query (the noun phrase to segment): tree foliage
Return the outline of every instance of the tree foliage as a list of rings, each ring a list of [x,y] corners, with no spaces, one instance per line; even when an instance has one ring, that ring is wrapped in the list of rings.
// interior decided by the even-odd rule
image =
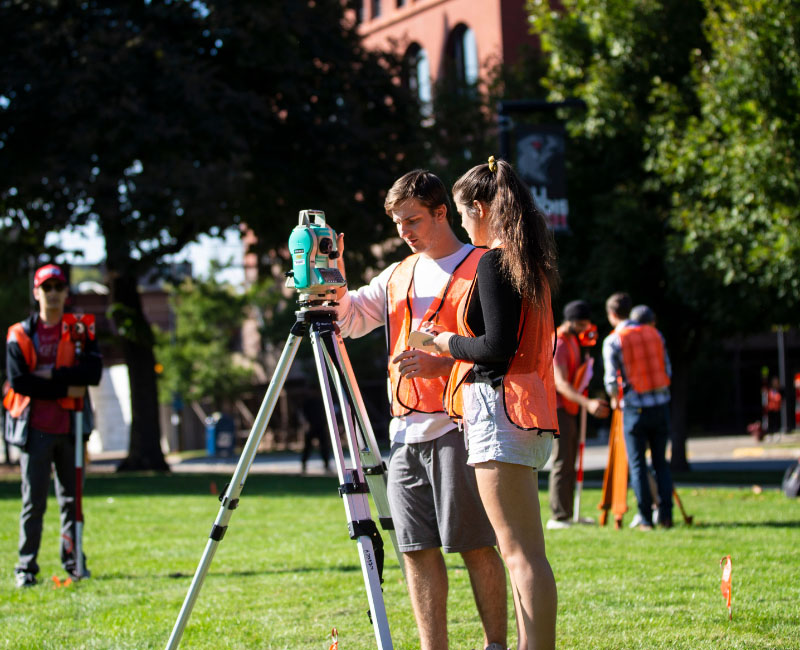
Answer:
[[[128,468],[165,468],[159,444],[152,332],[142,312],[137,279],[199,236],[244,221],[254,229],[263,248],[284,242],[301,208],[320,207],[334,214],[336,229],[348,231],[353,270],[368,263],[370,245],[388,231],[389,223],[374,206],[382,203],[381,194],[408,164],[417,146],[416,125],[403,89],[393,82],[397,61],[362,49],[353,25],[344,20],[342,3],[281,1],[228,3],[161,0],[131,3],[55,0],[0,0],[0,193],[5,227],[20,226],[43,239],[47,232],[96,221],[105,240],[115,328],[124,349],[131,379],[133,414]]]
[[[624,290],[654,308],[667,337],[675,371],[673,387],[678,438],[682,437],[689,392],[702,395],[703,387],[692,386],[690,368],[698,353],[717,337],[760,330],[797,312],[797,282],[791,270],[797,266],[797,158],[793,148],[797,140],[797,7],[790,2],[675,0],[639,2],[632,0],[565,0],[555,11],[546,0],[528,0],[533,28],[540,35],[549,68],[543,82],[550,99],[581,98],[587,110],[562,115],[571,137],[569,145],[570,233],[559,238],[564,301],[581,294],[599,307],[611,291]]]
[[[655,144],[650,164],[672,190],[671,223],[681,235],[681,253],[698,258],[705,273],[724,286],[738,287],[743,300],[761,293],[760,305],[772,314],[773,322],[797,322],[797,307],[800,302],[800,280],[796,271],[800,257],[800,220],[797,213],[800,202],[800,115],[796,109],[800,100],[800,7],[790,0],[720,2],[708,0],[704,32],[709,44],[709,52],[694,52],[693,79],[701,109],[689,115],[684,128],[679,130],[677,121],[665,116],[650,126]],[[660,101],[675,99],[670,89],[663,89]],[[672,112],[682,105],[676,100]]]
[[[234,354],[251,298],[250,293],[238,293],[230,286],[219,282],[211,275],[206,280],[187,280],[170,289],[170,304],[174,320],[172,331],[156,331],[156,358],[163,368],[159,383],[160,402],[169,403],[177,396],[184,400],[212,400],[215,410],[222,410],[224,403],[241,394],[252,382],[252,361]]]

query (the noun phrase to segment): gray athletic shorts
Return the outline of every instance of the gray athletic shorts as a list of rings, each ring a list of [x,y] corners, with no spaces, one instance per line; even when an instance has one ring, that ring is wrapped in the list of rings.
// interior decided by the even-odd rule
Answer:
[[[495,545],[495,536],[478,494],[474,471],[466,462],[466,452],[463,436],[456,428],[435,440],[421,443],[397,443],[392,445],[389,465],[387,494],[400,552],[407,552],[441,547],[445,552],[462,552]]]

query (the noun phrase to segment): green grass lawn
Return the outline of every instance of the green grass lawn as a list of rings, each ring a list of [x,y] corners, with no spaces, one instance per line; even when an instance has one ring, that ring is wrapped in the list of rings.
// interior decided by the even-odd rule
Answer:
[[[683,501],[696,523],[684,526],[676,509],[676,528],[648,533],[590,526],[547,532],[548,554],[559,586],[558,644],[561,649],[737,649],[800,648],[800,501],[787,499],[778,491],[710,487],[678,488]],[[221,491],[227,478],[218,476],[120,476],[92,476],[87,480],[85,546],[93,578],[67,588],[54,589],[50,576],[65,576],[58,562],[57,504],[50,500],[40,558],[42,583],[25,591],[14,588],[12,571],[16,558],[19,504],[18,478],[6,476],[0,483],[0,648],[164,648],[206,543],[220,504],[210,492],[212,480]],[[323,649],[331,627],[338,627],[341,650],[376,648],[367,614],[366,594],[354,542],[348,539],[343,510],[334,479],[251,475],[218,550],[183,637],[181,648]],[[480,649],[481,633],[465,569],[457,557],[447,557],[450,570],[449,630],[453,650]],[[414,621],[397,562],[387,537],[384,595],[395,648],[418,648]],[[720,589],[720,558],[729,554],[733,557],[733,622],[729,621]],[[585,490],[582,514],[594,515],[600,491]]]

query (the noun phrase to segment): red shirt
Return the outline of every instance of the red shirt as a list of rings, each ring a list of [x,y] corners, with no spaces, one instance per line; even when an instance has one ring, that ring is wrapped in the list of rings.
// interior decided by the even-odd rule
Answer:
[[[567,333],[562,337],[557,337],[555,354],[554,355],[554,365],[560,366],[567,369],[567,380],[571,385],[575,378],[575,374],[580,363],[581,359],[581,353],[580,346],[575,335],[571,333]],[[565,408],[564,397],[557,391],[557,408]]]
[[[32,399],[31,404],[31,411],[30,424],[31,428],[48,433],[61,434],[67,434],[70,429],[69,412],[64,409],[54,400]],[[36,332],[37,364],[36,369],[55,368],[58,345],[61,334],[61,322],[53,326],[48,326],[39,318]]]

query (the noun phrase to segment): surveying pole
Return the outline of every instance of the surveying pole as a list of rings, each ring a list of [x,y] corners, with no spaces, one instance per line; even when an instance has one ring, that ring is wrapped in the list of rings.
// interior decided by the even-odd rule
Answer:
[[[74,457],[76,485],[75,490],[75,530],[73,544],[75,556],[75,571],[74,580],[81,580],[85,574],[84,555],[82,550],[84,521],[82,507],[82,496],[84,477],[84,455],[83,416],[84,398],[79,398],[74,413],[75,453]],[[62,338],[70,338],[74,345],[76,363],[79,363],[84,351],[84,344],[86,340],[95,338],[95,319],[93,314],[65,314],[62,318]]]

